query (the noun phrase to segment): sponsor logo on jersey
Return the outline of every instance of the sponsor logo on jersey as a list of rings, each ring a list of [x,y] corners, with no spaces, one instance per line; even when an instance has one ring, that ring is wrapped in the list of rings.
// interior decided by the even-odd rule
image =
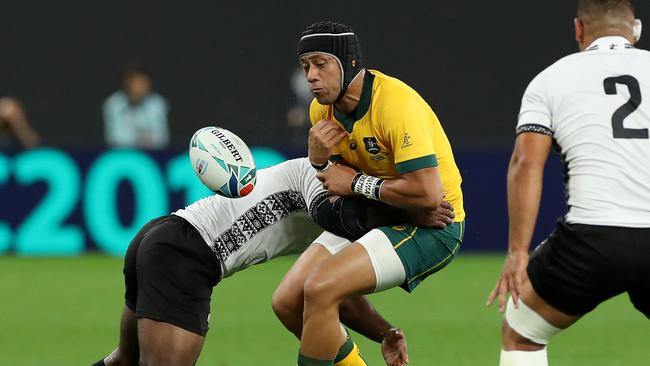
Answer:
[[[377,141],[375,137],[364,137],[363,140],[365,147],[366,151],[367,151],[371,154],[376,154],[380,152],[380,148]]]
[[[401,147],[402,149],[408,147],[412,145],[412,144],[410,141],[410,137],[408,133],[405,133],[403,139],[403,141]]]
[[[382,161],[386,159],[388,154],[386,154],[382,152],[383,153],[379,153],[376,155],[370,156],[370,160],[376,162]]]

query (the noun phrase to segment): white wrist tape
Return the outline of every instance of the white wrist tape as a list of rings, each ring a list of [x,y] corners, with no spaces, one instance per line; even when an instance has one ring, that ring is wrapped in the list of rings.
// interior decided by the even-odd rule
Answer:
[[[368,198],[376,200],[380,200],[380,190],[382,183],[383,185],[384,180],[376,177],[366,175],[359,173],[354,178],[352,182],[352,190],[354,193],[362,195]]]

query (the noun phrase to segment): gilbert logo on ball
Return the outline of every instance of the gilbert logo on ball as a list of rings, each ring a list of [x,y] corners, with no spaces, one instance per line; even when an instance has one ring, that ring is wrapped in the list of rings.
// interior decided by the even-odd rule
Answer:
[[[256,180],[256,167],[251,153],[244,141],[231,131],[222,128],[212,127],[206,127],[197,131],[190,140],[189,154],[193,169],[203,184],[216,193],[226,197],[235,198],[246,196],[253,190]]]

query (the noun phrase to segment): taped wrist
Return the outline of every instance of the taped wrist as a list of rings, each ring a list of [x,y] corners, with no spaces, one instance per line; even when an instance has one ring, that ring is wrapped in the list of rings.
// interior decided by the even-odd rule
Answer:
[[[330,167],[331,163],[331,162],[332,161],[328,160],[324,163],[319,165],[312,162],[310,158],[310,163],[314,169],[320,172],[324,171],[325,170]]]
[[[357,174],[353,179],[351,185],[351,190],[356,194],[362,195],[368,198],[375,200],[380,200],[380,190],[384,180],[373,176],[365,175],[361,173],[357,173]]]

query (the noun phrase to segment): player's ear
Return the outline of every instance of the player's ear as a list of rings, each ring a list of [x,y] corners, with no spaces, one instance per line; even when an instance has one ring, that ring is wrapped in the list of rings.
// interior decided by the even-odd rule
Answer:
[[[578,17],[574,18],[575,38],[579,45],[581,50],[583,49],[584,37],[584,24]]]
[[[642,30],[642,21],[639,19],[635,19],[634,23],[633,24],[633,31],[634,43],[638,42],[641,38]]]

